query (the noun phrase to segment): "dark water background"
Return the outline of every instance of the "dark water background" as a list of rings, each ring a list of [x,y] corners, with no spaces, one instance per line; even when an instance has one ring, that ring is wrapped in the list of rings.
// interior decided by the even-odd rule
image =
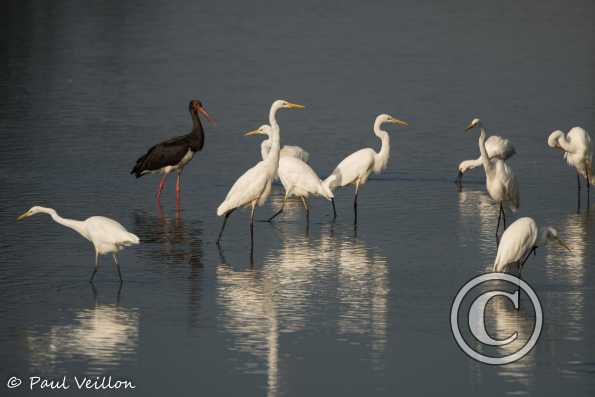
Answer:
[[[63,2],[5,1],[0,23],[0,185],[0,320],[0,378],[4,384],[9,376],[109,375],[132,379],[141,395],[204,395],[293,396],[316,395],[494,395],[511,394],[558,395],[562,389],[582,396],[595,393],[595,276],[593,269],[595,210],[576,213],[575,174],[545,142],[549,131],[581,125],[593,132],[594,46],[592,1],[415,1],[359,2],[175,2]],[[521,211],[517,213],[557,227],[573,252],[547,246],[531,259],[524,275],[542,299],[545,321],[540,343],[522,361],[503,367],[482,366],[466,357],[453,342],[448,323],[451,300],[462,283],[486,270],[496,254],[493,233],[498,212],[484,193],[482,169],[470,173],[460,194],[452,183],[459,160],[477,157],[477,135],[462,132],[474,116],[480,116],[490,131],[511,138],[519,154],[510,161],[521,182]],[[242,132],[262,124],[276,97],[307,105],[304,111],[281,111],[282,142],[304,146],[311,154],[311,165],[324,177],[347,154],[363,146],[379,147],[371,129],[374,117],[383,111],[410,122],[410,128],[391,128],[392,149],[389,169],[362,187],[357,235],[351,225],[351,188],[337,192],[339,220],[333,225],[327,202],[312,199],[312,222],[306,235],[302,209],[296,201],[276,225],[257,224],[253,266],[249,262],[248,213],[233,215],[220,253],[214,242],[220,223],[214,211],[235,179],[259,158],[259,139],[242,137]],[[172,177],[158,211],[153,198],[157,177],[136,180],[127,173],[138,156],[154,143],[191,129],[186,107],[190,98],[199,98],[220,123],[206,126],[206,147],[184,171],[181,211],[175,212]],[[121,294],[109,258],[105,257],[93,291],[87,282],[94,259],[91,245],[42,214],[17,225],[14,217],[35,204],[55,207],[63,216],[81,219],[99,214],[116,218],[144,242],[120,255],[125,281]],[[501,304],[495,305],[488,323],[499,329],[531,328],[530,319]],[[256,210],[259,218],[279,207],[283,190],[277,185],[267,206]]]

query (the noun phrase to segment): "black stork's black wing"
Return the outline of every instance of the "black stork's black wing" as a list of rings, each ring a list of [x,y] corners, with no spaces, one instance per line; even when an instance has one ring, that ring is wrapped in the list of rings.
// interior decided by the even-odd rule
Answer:
[[[173,138],[158,144],[150,148],[145,155],[139,158],[130,173],[133,174],[138,178],[146,172],[155,171],[167,166],[177,165],[187,153],[191,146],[190,138],[186,135]]]

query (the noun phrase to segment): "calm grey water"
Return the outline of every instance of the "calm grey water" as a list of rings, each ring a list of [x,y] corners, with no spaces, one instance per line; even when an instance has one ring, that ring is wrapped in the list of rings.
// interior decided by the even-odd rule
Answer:
[[[546,144],[547,133],[581,124],[593,133],[594,47],[592,1],[416,1],[362,2],[62,2],[8,1],[2,13],[0,83],[0,232],[0,375],[2,396],[24,393],[4,388],[8,377],[93,375],[132,379],[140,395],[246,395],[250,396],[383,395],[558,395],[563,388],[584,396],[595,393],[595,275],[593,268],[595,209],[576,211],[576,176]],[[511,138],[519,154],[510,161],[521,182],[521,211],[511,217],[526,216],[557,227],[573,252],[549,246],[530,259],[524,275],[541,298],[545,319],[541,339],[531,353],[515,364],[494,368],[470,360],[455,344],[448,325],[451,300],[465,281],[487,270],[495,255],[494,228],[498,212],[484,192],[482,169],[468,173],[462,193],[452,183],[458,161],[478,156],[477,134],[464,134],[465,125],[479,115],[490,131]],[[339,218],[333,225],[328,203],[314,198],[309,233],[299,203],[293,202],[277,224],[256,224],[254,263],[250,264],[247,210],[231,216],[221,253],[214,243],[220,222],[214,211],[235,179],[258,160],[260,140],[240,134],[265,122],[270,103],[278,97],[307,105],[304,111],[281,111],[282,142],[304,146],[310,153],[312,167],[324,177],[346,155],[360,147],[380,145],[371,130],[377,113],[386,112],[410,122],[409,128],[391,128],[391,162],[386,172],[371,179],[361,190],[359,228],[352,230],[351,188],[337,192]],[[198,98],[220,123],[206,127],[206,146],[184,172],[181,211],[175,211],[173,177],[168,183],[160,211],[153,200],[157,177],[132,178],[128,173],[137,157],[159,140],[190,131],[187,103]],[[18,224],[14,218],[34,204],[54,207],[64,216],[80,219],[99,214],[116,218],[143,241],[120,255],[125,281],[121,292],[109,258],[105,257],[93,290],[87,282],[94,259],[90,243],[41,214]],[[533,319],[502,301],[494,303],[487,325],[499,331],[531,329]],[[256,213],[261,219],[279,207],[284,192],[277,185],[269,202]]]

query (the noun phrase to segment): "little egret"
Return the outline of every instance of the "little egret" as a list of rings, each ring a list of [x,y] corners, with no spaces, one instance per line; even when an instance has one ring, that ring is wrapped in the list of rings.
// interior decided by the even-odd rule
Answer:
[[[176,187],[176,202],[179,206],[180,192],[180,180],[183,169],[192,159],[196,152],[202,150],[204,143],[204,131],[198,114],[201,113],[210,121],[215,122],[206,111],[200,101],[196,100],[191,100],[189,104],[189,111],[191,115],[193,123],[193,129],[189,134],[169,139],[150,148],[147,153],[138,159],[135,166],[130,173],[133,174],[138,178],[148,173],[158,173],[162,174],[156,196],[157,201],[159,204],[161,193],[164,188],[166,179],[168,174],[173,171],[177,172]]]
[[[554,241],[570,251],[570,248],[559,238],[557,230],[552,227],[546,227],[538,229],[536,222],[531,217],[523,217],[515,221],[504,231],[497,251],[497,255],[493,267],[493,271],[498,272],[502,272],[516,268],[520,277],[523,265],[527,260],[531,253],[535,253],[536,249],[544,245],[549,241]]]
[[[592,169],[592,149],[590,135],[586,130],[580,127],[573,127],[565,136],[562,131],[558,130],[551,133],[548,138],[548,146],[560,150],[564,153],[564,157],[569,165],[575,168],[577,173],[578,201],[578,205],[580,209],[580,192],[581,186],[580,177],[585,177],[587,188],[587,195],[588,203],[590,200],[590,185],[595,184],[595,180]]]
[[[486,152],[490,160],[496,159],[500,159],[505,161],[517,153],[516,152],[515,148],[509,140],[493,134],[492,136],[488,137],[485,143]],[[457,170],[457,177],[456,182],[461,184],[463,174],[483,164],[481,156],[476,159],[465,160],[460,163]]]
[[[267,220],[270,222],[276,217],[283,212],[287,199],[293,196],[298,197],[302,200],[306,213],[306,220],[309,221],[309,210],[308,199],[309,195],[318,195],[330,200],[334,197],[332,192],[326,183],[322,181],[313,169],[300,157],[287,154],[283,155],[282,149],[279,161],[279,166],[277,172],[285,191],[284,199],[281,208],[272,216]],[[257,131],[270,137],[273,129],[268,125],[262,125]],[[265,147],[261,146],[261,154],[264,161],[267,157],[270,151]],[[269,142],[271,137],[263,142]]]
[[[506,217],[504,209],[505,205],[511,208],[512,211],[516,211],[520,205],[520,197],[518,181],[511,168],[502,160],[497,158],[490,160],[485,146],[486,136],[485,128],[479,118],[474,118],[467,127],[466,131],[476,128],[480,128],[480,136],[478,141],[482,162],[486,176],[486,188],[491,198],[498,203],[500,207],[496,232],[496,236],[497,244],[499,240],[498,234],[501,217],[506,230]]]
[[[386,169],[390,154],[390,138],[388,133],[381,129],[382,123],[391,123],[404,126],[409,125],[405,122],[397,119],[387,114],[381,114],[376,117],[374,124],[374,133],[381,141],[381,150],[377,152],[371,148],[367,148],[361,149],[351,154],[341,161],[333,171],[330,176],[326,178],[325,182],[333,192],[338,187],[353,185],[355,186],[354,202],[354,224],[357,224],[357,200],[359,187],[365,183],[372,172],[377,174]],[[336,211],[334,199],[331,199],[333,210],[333,215],[336,219]]]
[[[217,216],[225,216],[217,240],[218,245],[225,229],[226,223],[228,218],[235,209],[242,207],[251,206],[251,211],[250,231],[251,233],[251,243],[253,243],[253,235],[254,213],[256,205],[262,206],[270,194],[272,182],[277,172],[279,164],[280,148],[280,129],[276,119],[276,114],[278,110],[283,108],[292,109],[302,109],[304,106],[288,102],[284,100],[276,100],[272,105],[270,109],[269,116],[271,147],[269,154],[266,158],[255,165],[238,178],[229,191],[225,199],[219,206],[217,210]],[[245,135],[265,134],[266,133],[258,129],[246,133]]]
[[[63,218],[53,209],[39,206],[34,206],[16,219],[19,221],[39,213],[44,213],[49,215],[55,222],[74,230],[92,243],[95,249],[95,267],[93,272],[89,281],[92,282],[98,270],[99,264],[99,255],[112,254],[118,273],[121,282],[123,281],[120,268],[116,254],[125,247],[138,244],[140,240],[137,236],[129,232],[119,223],[109,218],[101,216],[92,216],[83,221]]]

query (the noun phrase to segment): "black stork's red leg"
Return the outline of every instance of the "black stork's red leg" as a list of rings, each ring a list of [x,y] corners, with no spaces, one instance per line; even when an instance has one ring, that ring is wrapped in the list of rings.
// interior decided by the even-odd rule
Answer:
[[[176,186],[176,202],[177,206],[179,206],[180,200],[181,182],[180,173],[177,173]]]
[[[160,197],[163,190],[164,190],[167,174],[164,174],[161,179],[157,190],[156,199],[159,204],[160,201]]]

